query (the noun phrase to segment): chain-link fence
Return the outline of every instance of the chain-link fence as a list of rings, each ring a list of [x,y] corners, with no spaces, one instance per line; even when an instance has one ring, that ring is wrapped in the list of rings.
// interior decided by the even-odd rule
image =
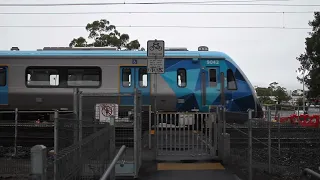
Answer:
[[[73,179],[77,177],[79,179],[99,179],[102,175],[113,157],[115,152],[114,141],[115,136],[114,131],[114,126],[109,123],[100,123],[98,128],[96,132],[89,133],[82,139],[80,143],[73,144],[69,146],[58,151],[56,158],[56,161],[48,161],[47,172],[47,176],[49,180],[55,178],[60,180],[67,179]],[[89,123],[87,122],[85,126],[89,128]],[[92,123],[91,128],[95,125]]]
[[[141,164],[142,138],[142,107],[142,100],[140,91],[136,90],[134,94],[110,94],[106,93],[100,94],[80,94],[79,107],[79,115],[80,123],[84,120],[92,120],[97,123],[106,122],[110,122],[110,117],[111,115],[115,117],[115,143],[117,150],[123,145],[127,146],[124,156],[124,163],[115,165],[117,174],[121,176],[129,176],[138,177],[138,172],[140,168]],[[123,102],[125,104],[129,104],[126,106],[119,106],[119,102]],[[147,131],[148,127],[148,123],[145,128]],[[80,126],[85,127],[82,123]],[[91,131],[88,128],[87,131]],[[83,137],[86,133],[84,132]]]
[[[308,106],[302,107],[304,106],[290,105],[279,105],[273,104],[275,105],[265,105],[265,111],[268,107],[271,111],[271,113],[274,118],[275,116],[275,114],[279,114],[279,113],[283,116],[289,116],[294,114],[299,115],[306,113],[302,110],[305,110],[309,115],[320,114],[320,107],[312,107]]]
[[[30,163],[30,156],[29,154],[30,150],[31,149],[27,148],[18,147],[17,150],[19,154],[15,156],[14,155],[13,149],[11,148],[0,146],[0,179],[28,179],[29,177],[31,164]]]
[[[49,150],[53,149],[53,115],[54,111],[30,111],[18,110],[17,108],[13,110],[0,111],[0,177],[10,178],[17,179],[21,179],[28,178],[30,173],[31,166],[30,157],[30,148],[37,144],[42,144],[47,146]],[[34,116],[30,114],[38,114]]]
[[[231,159],[231,167],[235,167],[232,170],[240,176],[240,178],[247,179],[299,179],[300,176],[303,169],[308,168],[318,171],[320,152],[316,149],[320,149],[320,129],[318,128],[307,127],[286,123],[281,123],[276,121],[272,121],[272,112],[270,110],[265,113],[267,118],[261,119],[254,119],[249,116],[250,112],[238,113],[242,115],[247,115],[248,119],[246,123],[241,125],[236,123],[227,123],[226,130],[230,135]]]

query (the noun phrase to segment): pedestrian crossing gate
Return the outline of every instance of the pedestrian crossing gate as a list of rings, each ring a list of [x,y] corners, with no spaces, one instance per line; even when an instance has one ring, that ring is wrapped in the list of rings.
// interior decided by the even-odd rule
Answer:
[[[158,112],[156,115],[155,126],[156,156],[157,160],[169,161],[190,160],[209,160],[213,159],[217,157],[217,143],[218,139],[217,132],[213,130],[217,128],[216,117],[216,113],[201,113],[197,112],[193,113],[174,113]]]

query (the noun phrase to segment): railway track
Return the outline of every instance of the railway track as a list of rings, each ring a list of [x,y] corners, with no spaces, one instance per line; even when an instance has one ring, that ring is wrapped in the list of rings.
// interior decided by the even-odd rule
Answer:
[[[280,143],[280,147],[285,148],[307,148],[305,147],[312,148],[318,148],[320,147],[320,143],[319,138],[270,138],[271,140],[271,146],[276,147],[278,147]],[[248,138],[230,138],[230,141],[231,147],[239,147],[248,146],[249,142]],[[268,147],[268,138],[257,138],[252,140],[252,146],[255,147],[262,147],[260,148],[266,147],[264,148]]]
[[[313,129],[309,129],[296,127],[282,127],[279,134],[277,126],[270,129],[272,134],[271,141],[272,146],[278,146],[279,139],[282,146],[291,147],[292,146],[298,147],[300,144],[318,146],[320,143],[320,137],[318,131],[314,131]],[[31,147],[38,144],[42,144],[48,147],[53,147],[54,137],[54,132],[53,123],[44,123],[40,124],[28,123],[20,123],[17,127],[18,131],[17,138],[17,145],[25,147]],[[232,147],[239,146],[244,146],[248,144],[248,127],[237,127],[237,129],[233,128],[227,128],[226,132],[230,134],[230,142]],[[15,127],[14,123],[0,123],[0,146],[8,147],[13,146],[15,138]],[[125,144],[129,146],[133,146],[133,128],[120,128],[116,127],[116,144],[120,145]],[[268,144],[268,129],[260,127],[253,127],[252,130],[253,139],[252,142],[255,146],[261,145],[262,147]],[[69,127],[69,132],[65,132],[60,134],[62,140],[67,139],[65,140],[72,141],[71,137],[73,133],[71,130],[72,127]],[[85,133],[90,134],[92,127],[90,127],[88,132],[84,131]]]

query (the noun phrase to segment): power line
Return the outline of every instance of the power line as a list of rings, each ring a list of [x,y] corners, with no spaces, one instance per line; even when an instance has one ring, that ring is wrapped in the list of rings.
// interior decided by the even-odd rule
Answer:
[[[149,26],[135,25],[121,25],[115,27],[128,28],[179,28],[198,29],[282,29],[301,30],[309,30],[312,28],[300,27],[290,27],[270,26],[233,26],[235,27],[227,26],[178,26],[172,25],[174,26],[168,25]],[[4,26],[0,26],[0,28],[85,28],[85,26],[67,25],[41,25],[27,26],[29,25],[23,26],[8,26],[2,25]]]
[[[217,6],[280,6],[305,7],[316,7],[320,6],[320,4],[269,4],[271,3],[265,4],[260,4],[262,3],[257,4],[249,3],[251,4],[245,3],[238,3],[242,1],[203,1],[193,2],[189,1],[185,2],[177,2],[174,1],[170,2],[136,2],[128,3],[124,2],[120,3],[77,3],[55,4],[0,4],[0,6],[5,7],[11,6],[16,7],[22,6],[25,7],[30,7],[39,6],[37,7],[50,6],[97,6],[124,5],[176,5],[174,4],[181,5],[203,5],[210,6],[208,5]],[[265,0],[252,0],[248,2],[256,2],[267,1]],[[226,3],[222,4],[216,3],[218,2],[234,2],[232,3]]]
[[[302,14],[313,13],[316,11],[288,11],[284,12],[278,11],[273,11],[253,12],[248,12],[250,11],[245,12],[223,11],[224,12],[210,11],[167,11],[169,12],[161,11],[139,11],[131,12],[119,11],[116,11],[112,12],[0,12],[0,15],[66,15],[70,14],[74,15],[78,15],[85,14],[83,15],[90,14]]]
[[[0,4],[0,6],[44,6],[92,6],[111,5],[144,5],[163,4],[193,4],[212,3],[223,3],[238,2],[236,3],[243,2],[255,2],[270,1],[268,0],[243,0],[239,1],[229,0],[218,0],[214,1],[177,1],[157,2],[135,2],[129,3],[131,2],[127,2],[115,3],[117,2],[107,3],[64,3],[38,4],[39,3],[33,4],[10,4],[4,3],[6,4]],[[277,2],[280,1],[291,1],[289,0],[272,0]]]

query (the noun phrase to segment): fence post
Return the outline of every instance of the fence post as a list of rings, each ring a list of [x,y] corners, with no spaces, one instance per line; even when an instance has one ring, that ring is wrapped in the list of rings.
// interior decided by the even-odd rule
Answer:
[[[78,115],[79,113],[78,119],[79,123],[78,121],[78,140],[79,144],[78,155],[78,162],[80,166],[78,173],[79,171],[79,177],[82,173],[82,133],[83,135],[82,128],[82,123],[83,109],[82,105],[83,101],[83,96],[81,90],[79,93],[79,110]]]
[[[113,159],[115,155],[116,146],[115,137],[115,118],[114,116],[110,116],[110,124],[109,122],[110,128],[110,155],[109,153],[110,159]],[[110,173],[110,179],[113,180],[115,179],[115,169],[114,167]]]
[[[18,108],[15,108],[15,133],[14,148],[14,156],[18,155],[17,154],[17,143],[18,129]]]
[[[280,119],[280,114],[279,112],[278,126],[278,154],[280,157],[280,150],[281,152],[280,148],[281,150],[280,137],[280,132],[281,128]]]
[[[59,122],[59,112],[60,111],[56,110],[54,112],[54,179],[56,180],[57,178],[57,160],[59,140],[59,133],[58,128],[59,124],[58,120]]]
[[[218,116],[217,112],[215,116],[214,117],[211,113],[213,120],[212,118],[213,126],[213,143],[214,143],[213,147],[214,153],[213,151],[214,156],[215,156],[219,155],[217,154],[218,146],[218,129],[217,124]]]
[[[268,172],[271,173],[271,111],[269,106],[267,110],[268,112],[268,121],[267,119],[268,127]]]
[[[249,109],[248,112],[248,168],[249,176],[249,180],[252,180],[252,121],[251,123],[252,115],[252,109]]]
[[[138,111],[137,107],[138,99],[138,92],[136,88],[134,90],[134,168],[134,177],[135,179],[138,175],[139,162],[138,155],[140,149],[138,149],[138,128],[139,124],[138,119]]]
[[[81,91],[79,94],[79,113],[78,111],[79,115],[78,120],[79,120],[78,133],[79,131],[78,138],[79,138],[78,140],[81,145],[82,137],[82,121],[83,111],[82,107],[83,101],[83,96]]]
[[[152,147],[151,142],[152,144],[151,140],[152,142],[151,133],[152,129],[152,125],[151,121],[152,117],[151,118],[152,114],[151,111],[152,109],[150,105],[149,108],[149,128],[148,137],[148,141],[149,149],[153,148]],[[155,123],[155,118],[154,121]]]
[[[223,115],[222,113],[223,119],[223,133],[225,136],[226,132],[226,109],[227,108],[223,107]]]
[[[47,158],[47,148],[43,145],[36,145],[31,148],[31,169],[32,179],[35,180],[46,180],[47,178],[46,174]]]
[[[79,90],[78,88],[74,88],[73,91],[73,111],[75,115],[75,120],[78,120],[79,116]],[[73,130],[74,128],[74,145],[78,140],[78,127],[75,125],[77,124],[75,121],[74,125]]]
[[[220,123],[221,125],[221,118],[220,107],[218,107],[216,108],[217,120],[217,126],[216,124],[217,128],[216,130],[217,132],[216,131],[217,139],[217,143],[219,143],[221,131],[220,127],[221,129]]]

